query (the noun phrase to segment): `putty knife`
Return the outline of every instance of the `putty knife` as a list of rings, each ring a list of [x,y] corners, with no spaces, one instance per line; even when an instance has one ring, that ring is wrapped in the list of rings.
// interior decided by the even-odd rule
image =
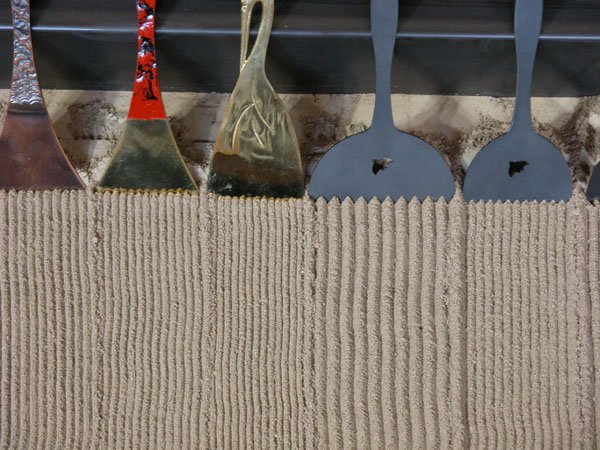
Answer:
[[[183,190],[196,191],[197,187],[189,172],[179,151],[168,122],[161,95],[158,79],[155,46],[155,12],[156,0],[137,0],[138,26],[138,41],[137,68],[131,104],[127,120],[115,153],[97,187],[101,189],[124,190]]]
[[[374,116],[371,127],[366,131],[343,140],[330,149],[319,162],[312,174],[308,192],[312,198],[323,197],[327,199],[349,197],[353,199],[378,197],[381,201],[388,196],[395,200],[400,197],[424,199],[428,197],[435,199],[440,197],[451,198],[455,190],[455,184],[448,163],[433,147],[417,137],[398,130],[394,127],[391,103],[391,70],[398,23],[398,0],[371,0],[371,29],[376,61],[376,91]]]
[[[14,50],[13,75],[9,101],[0,138],[0,189],[32,190],[53,189],[83,189],[84,185],[72,166],[60,144],[53,129],[42,95],[33,58],[31,33],[29,0],[12,0],[13,40]]]
[[[225,111],[221,127],[216,140],[208,178],[208,190],[222,195],[241,196],[297,197],[304,195],[304,178],[297,138],[290,118],[282,102],[275,92],[266,76],[265,69],[265,60],[274,14],[274,0],[242,0],[242,36],[240,74]],[[262,16],[255,44],[248,57],[248,48],[251,20],[253,8],[258,3],[262,3]]]
[[[566,161],[559,150],[550,142],[535,132],[532,125],[531,108],[531,92],[534,66],[543,15],[543,0],[517,0],[515,12],[515,39],[517,59],[517,89],[512,126],[508,132],[492,141],[478,153],[470,165],[464,181],[464,199],[469,200],[520,200],[555,201],[568,200],[572,193],[572,177]]]

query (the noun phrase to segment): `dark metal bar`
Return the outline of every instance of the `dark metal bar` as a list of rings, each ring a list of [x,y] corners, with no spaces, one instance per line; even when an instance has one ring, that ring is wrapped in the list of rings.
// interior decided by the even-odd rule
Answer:
[[[440,0],[400,2],[399,25],[392,78],[392,92],[513,96],[515,64],[512,21],[513,3],[503,1]],[[320,0],[314,1],[284,0],[278,3],[267,63],[269,76],[278,92],[337,93],[373,92],[375,83],[369,23],[369,2],[365,0],[350,1]],[[129,89],[129,74],[134,63],[130,56],[135,48],[136,20],[122,0],[106,0],[98,10],[83,9],[80,2],[73,0],[36,0],[32,6],[33,29],[40,79],[43,88],[84,89]],[[174,0],[160,10],[157,38],[158,55],[162,62],[161,77],[164,90],[230,92],[234,84],[239,57],[239,2],[230,0],[216,1]],[[540,96],[600,95],[597,74],[600,69],[600,47],[600,8],[597,3],[583,0],[547,1],[534,78],[533,95]],[[11,27],[9,14],[4,5],[0,9],[0,48],[9,48]],[[10,79],[10,56],[0,57],[0,86],[7,87]],[[491,59],[495,61],[493,68],[487,68]]]

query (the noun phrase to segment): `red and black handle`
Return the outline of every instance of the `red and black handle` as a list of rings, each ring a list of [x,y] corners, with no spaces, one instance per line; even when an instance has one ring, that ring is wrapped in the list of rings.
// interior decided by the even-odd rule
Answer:
[[[158,78],[155,45],[155,22],[156,0],[136,0],[138,20],[138,44],[136,73],[133,91],[133,95],[128,116],[129,119],[151,120],[156,119],[166,119],[166,114],[161,95]]]

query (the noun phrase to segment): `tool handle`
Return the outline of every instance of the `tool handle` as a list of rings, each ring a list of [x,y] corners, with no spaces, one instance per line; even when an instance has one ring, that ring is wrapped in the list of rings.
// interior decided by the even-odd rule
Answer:
[[[517,84],[514,115],[512,127],[532,126],[531,109],[531,96],[533,76],[533,72],[541,28],[543,13],[543,0],[516,0],[514,23],[514,28],[517,63]]]
[[[274,0],[242,0],[241,17],[242,21],[241,26],[241,42],[240,65],[240,72],[251,57],[256,57],[264,71],[267,49],[273,22],[274,14]],[[249,50],[249,43],[252,15],[254,8],[259,3],[262,5],[261,18],[256,40],[253,47]]]
[[[371,28],[372,38],[375,56],[376,70],[376,88],[375,107],[372,127],[394,127],[393,120],[393,115],[391,103],[391,76],[392,64],[398,24],[398,0],[371,0]]]
[[[156,0],[136,0],[138,23],[138,40],[136,74],[133,91],[133,95],[128,116],[129,119],[151,120],[156,119],[166,119],[166,114],[162,100],[158,78],[155,45],[155,26]]]
[[[9,103],[13,105],[31,107],[39,106],[40,108],[44,108],[44,104],[39,84],[33,55],[30,16],[30,9],[29,0],[11,0],[11,6],[13,26],[13,71]]]

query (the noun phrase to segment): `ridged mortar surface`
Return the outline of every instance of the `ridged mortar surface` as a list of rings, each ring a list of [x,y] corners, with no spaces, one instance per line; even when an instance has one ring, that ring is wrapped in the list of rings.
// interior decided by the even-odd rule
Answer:
[[[595,358],[600,356],[599,208],[577,198],[566,204],[468,204],[457,198],[449,202],[325,202],[219,198],[213,195],[52,193],[0,193],[0,448],[595,448],[600,416],[596,411],[600,393]]]

